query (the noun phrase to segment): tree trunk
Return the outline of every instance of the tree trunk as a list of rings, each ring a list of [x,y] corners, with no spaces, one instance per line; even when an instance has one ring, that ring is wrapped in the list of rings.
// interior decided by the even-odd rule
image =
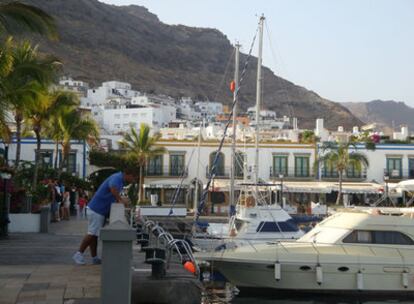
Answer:
[[[139,188],[138,197],[138,201],[141,202],[143,201],[143,192],[144,180],[143,167],[141,164],[140,168],[139,177]]]
[[[35,126],[34,131],[36,136],[36,140],[37,144],[35,156],[35,162],[33,178],[32,185],[32,189],[34,190],[37,184],[38,176],[39,165],[40,159],[41,139],[40,134],[40,128],[36,127]]]
[[[336,203],[336,205],[338,205],[343,201],[342,194],[342,180],[343,174],[341,170],[339,173],[339,189],[337,198]]]
[[[15,169],[17,169],[20,161],[21,151],[21,129],[22,117],[20,114],[16,114],[15,116],[16,128],[16,150],[15,165]]]

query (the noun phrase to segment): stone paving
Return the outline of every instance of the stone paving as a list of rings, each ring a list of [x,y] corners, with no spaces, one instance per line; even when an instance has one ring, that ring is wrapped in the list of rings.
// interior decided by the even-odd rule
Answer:
[[[71,256],[77,249],[82,237],[86,230],[86,220],[73,220],[51,224],[50,234],[10,234],[9,239],[0,241],[0,304],[47,303],[83,304],[100,302],[100,266],[92,265],[78,266],[73,263]]]

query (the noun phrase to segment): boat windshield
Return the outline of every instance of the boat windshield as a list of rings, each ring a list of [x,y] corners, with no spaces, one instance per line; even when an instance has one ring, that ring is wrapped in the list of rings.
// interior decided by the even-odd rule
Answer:
[[[310,231],[298,240],[300,242],[305,242],[322,243],[333,244],[337,242],[342,239],[344,235],[348,234],[350,230],[348,229],[337,228],[329,227],[324,227],[322,230],[320,227],[316,227]]]

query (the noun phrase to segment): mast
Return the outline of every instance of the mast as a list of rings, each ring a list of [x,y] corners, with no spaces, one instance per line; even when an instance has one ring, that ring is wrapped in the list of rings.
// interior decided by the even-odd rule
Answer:
[[[259,40],[258,53],[257,76],[256,102],[256,119],[255,154],[255,159],[254,168],[255,170],[254,175],[254,179],[256,194],[258,193],[258,188],[259,174],[259,137],[260,129],[259,125],[260,119],[261,97],[262,88],[261,90],[262,82],[261,70],[262,62],[262,57],[263,35],[263,26],[265,18],[264,15],[261,15],[259,23]]]
[[[229,216],[232,216],[232,206],[236,205],[235,201],[234,192],[235,188],[234,185],[234,181],[236,174],[236,164],[237,160],[236,153],[236,140],[237,118],[237,100],[239,89],[239,58],[240,44],[236,43],[234,47],[236,50],[234,58],[235,59],[234,70],[234,84],[233,101],[234,105],[233,112],[233,130],[231,146],[231,156],[230,179],[230,205]]]
[[[196,179],[195,190],[193,204],[194,216],[196,219],[198,207],[199,187],[199,176],[200,156],[201,140],[202,134],[202,130],[204,123],[204,117],[199,128],[198,143],[197,156],[197,160]]]

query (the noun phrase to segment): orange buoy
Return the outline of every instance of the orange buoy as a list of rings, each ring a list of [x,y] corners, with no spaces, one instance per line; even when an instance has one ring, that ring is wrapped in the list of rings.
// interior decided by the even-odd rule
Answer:
[[[234,94],[235,88],[235,81],[231,81],[230,86],[231,93],[232,91]]]
[[[183,266],[184,266],[185,269],[191,273],[194,274],[196,273],[196,268],[194,264],[195,263],[193,263],[190,261],[186,261]]]

